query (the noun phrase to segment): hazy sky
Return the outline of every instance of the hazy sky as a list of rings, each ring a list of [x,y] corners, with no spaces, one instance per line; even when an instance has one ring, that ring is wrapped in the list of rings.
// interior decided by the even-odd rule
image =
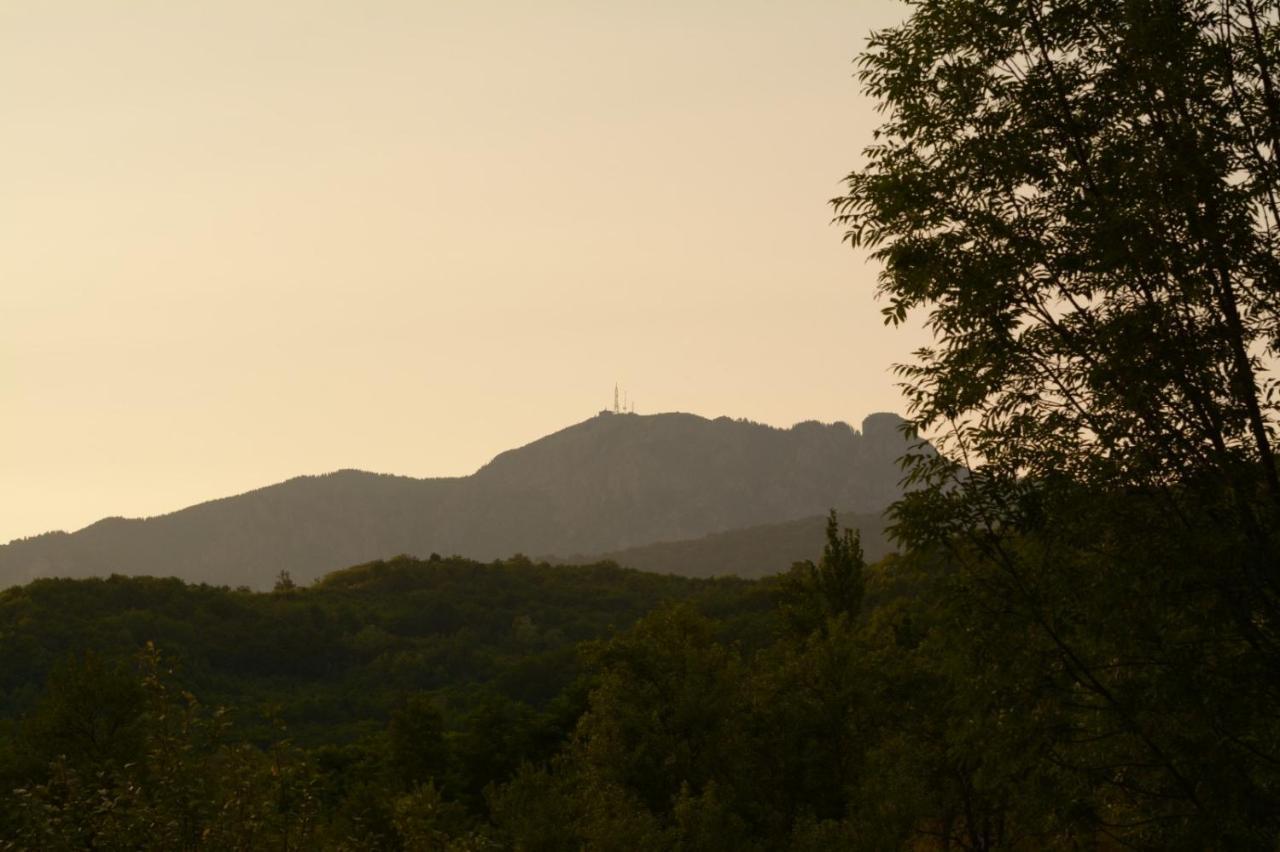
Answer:
[[[921,342],[920,334],[884,329],[873,296],[875,269],[841,243],[827,204],[869,140],[877,117],[851,74],[866,33],[904,15],[893,0],[778,0],[381,2],[109,0],[7,0],[0,10],[0,541],[53,529],[75,529],[106,515],[151,515],[298,475],[351,467],[419,476],[468,474],[497,453],[589,416],[610,403],[615,380],[630,392],[640,413],[679,410],[787,425],[806,419],[858,421],[871,411],[902,408],[888,368]]]

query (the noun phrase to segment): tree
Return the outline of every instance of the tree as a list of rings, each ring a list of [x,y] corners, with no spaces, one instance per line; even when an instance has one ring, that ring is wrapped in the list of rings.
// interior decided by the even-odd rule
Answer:
[[[843,618],[850,621],[858,615],[864,591],[863,572],[865,565],[858,531],[847,529],[841,532],[835,510],[830,511],[826,528],[826,544],[818,565],[809,560],[795,563],[782,582],[782,614],[794,631],[803,634],[816,630],[826,630],[831,620]]]
[[[663,848],[656,837],[680,821],[676,803],[685,802],[688,817],[714,803],[698,799],[715,784],[715,810],[733,796],[733,787],[751,787],[752,774],[745,770],[741,723],[749,704],[745,693],[745,674],[739,652],[716,641],[714,623],[685,604],[656,609],[626,632],[596,650],[600,673],[586,713],[580,718],[569,754],[578,776],[580,821],[578,827],[591,848]]]
[[[400,703],[391,713],[387,730],[389,754],[389,762],[399,781],[407,788],[420,784],[432,783],[446,773],[448,756],[444,738],[444,723],[440,711],[426,694],[415,694],[403,698]]]
[[[861,60],[861,79],[887,112],[863,169],[848,176],[848,194],[832,202],[850,244],[868,246],[884,265],[879,284],[888,322],[903,323],[912,311],[925,310],[938,343],[919,351],[915,363],[899,367],[917,428],[940,430],[953,461],[963,456],[987,479],[1070,477],[1093,485],[1149,487],[1209,481],[1269,515],[1280,500],[1273,448],[1277,386],[1263,368],[1280,342],[1280,213],[1276,202],[1280,149],[1278,6],[1269,0],[1053,0],[933,0],[919,4],[905,25],[875,34]]]
[[[143,696],[135,675],[125,665],[106,661],[91,651],[68,656],[50,674],[44,696],[24,725],[25,742],[42,763],[61,756],[77,768],[98,770],[105,764],[122,765],[137,758],[141,750],[140,718],[144,709]]]
[[[952,642],[976,662],[1013,642],[1027,663],[1007,666],[997,690],[1042,707],[1039,750],[1006,758],[1035,773],[1037,759],[1083,779],[1094,829],[1150,845],[1274,844],[1280,800],[1280,750],[1274,724],[1280,678],[1280,483],[1275,460],[1276,380],[1267,372],[1280,346],[1280,4],[1260,0],[921,0],[903,25],[873,35],[859,74],[886,117],[834,210],[848,240],[884,264],[879,286],[887,322],[899,324],[922,312],[936,340],[899,369],[915,429],[939,435],[940,455],[912,459],[913,495],[896,508],[897,534],[920,547],[938,546],[965,574],[974,616],[957,612]]]

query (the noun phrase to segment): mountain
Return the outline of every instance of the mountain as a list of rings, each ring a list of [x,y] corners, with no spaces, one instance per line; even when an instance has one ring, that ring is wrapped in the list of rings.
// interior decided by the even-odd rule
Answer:
[[[575,556],[564,561],[570,564],[609,561],[624,567],[648,572],[693,577],[733,576],[755,579],[786,571],[794,562],[807,559],[817,562],[825,544],[826,515],[815,516],[778,523],[759,525],[706,535],[698,538],[655,543],[589,556]],[[885,519],[881,513],[859,513],[843,511],[838,513],[839,526],[859,530],[865,558],[868,563],[877,561],[893,550],[885,531]]]
[[[304,477],[148,519],[107,518],[75,533],[55,532],[0,545],[0,588],[43,576],[104,576],[114,573],[174,576],[192,581],[265,588],[282,569],[303,583],[345,566],[400,554],[455,553],[486,560],[518,553],[605,553],[659,541],[688,539],[733,529],[812,517],[836,505],[858,512],[879,512],[900,493],[897,459],[906,448],[896,414],[874,414],[865,419],[860,432],[843,423],[806,422],[784,429],[723,417],[712,420],[684,413],[646,415],[604,413],[499,456],[469,477],[418,479],[350,470]]]

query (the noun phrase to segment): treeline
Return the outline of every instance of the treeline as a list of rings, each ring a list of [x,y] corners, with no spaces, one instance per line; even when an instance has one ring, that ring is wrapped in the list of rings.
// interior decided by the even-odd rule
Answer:
[[[1276,838],[1280,774],[1262,761],[1223,760],[1227,749],[1270,748],[1277,729],[1255,690],[1260,678],[1235,640],[1204,629],[1194,598],[1211,601],[1206,585],[1188,580],[1182,614],[1170,613],[1168,599],[1135,599],[1125,592],[1151,570],[1149,561],[1100,577],[1100,565],[1073,565],[1081,589],[1058,588],[1055,609],[1106,593],[1117,606],[1060,622],[1061,640],[1089,658],[1131,723],[1084,688],[1042,625],[1006,603],[999,565],[923,551],[866,566],[854,534],[838,530],[833,516],[822,558],[765,581],[693,581],[597,566],[397,560],[342,571],[311,587],[256,594],[144,578],[36,583],[0,596],[7,696],[0,759],[7,796],[0,818],[0,835],[12,849],[195,849],[199,848],[728,850],[1154,848],[1269,848]],[[1197,707],[1218,702],[1206,690],[1234,694],[1235,718],[1207,720]],[[1155,637],[1146,628],[1178,615],[1181,632]],[[1023,559],[1058,558],[1027,538]],[[1165,763],[1139,758],[1160,746]],[[1058,564],[1038,580],[1064,577]]]
[[[0,818],[0,835],[14,849],[334,848],[338,849],[823,848],[850,841],[856,801],[874,787],[867,765],[874,725],[898,724],[902,708],[875,696],[878,680],[867,676],[884,661],[868,651],[890,631],[898,648],[902,620],[892,613],[928,588],[927,574],[885,562],[863,575],[861,551],[851,533],[837,534],[833,515],[825,558],[768,581],[692,580],[597,566],[538,566],[522,558],[486,565],[460,560],[396,560],[348,569],[303,589],[283,577],[274,593],[259,594],[150,578],[38,582],[0,594],[5,696],[0,758],[8,798]],[[905,814],[882,827],[881,838],[911,828]],[[859,616],[865,596],[876,620]]]
[[[491,563],[433,556],[429,561],[398,557],[336,572],[305,588],[284,575],[269,594],[146,577],[36,581],[0,594],[0,718],[13,718],[33,711],[49,673],[89,649],[106,660],[130,660],[147,642],[154,643],[180,672],[183,683],[208,703],[233,705],[252,712],[270,705],[296,738],[332,741],[358,738],[370,719],[384,718],[402,695],[419,692],[447,693],[447,705],[459,713],[490,692],[540,708],[568,687],[580,673],[578,645],[627,627],[665,601],[694,600],[712,612],[735,612],[737,630],[761,633],[767,628],[751,622],[767,615],[768,598],[761,588],[737,579],[694,580],[621,569],[609,563],[581,566],[536,564],[523,557]]]
[[[720,639],[740,646],[762,646],[772,634],[772,603],[767,587],[735,579],[695,580],[637,572],[606,563],[587,566],[537,565],[522,557],[488,564],[435,557],[424,561],[402,558],[339,571],[304,589],[283,575],[272,593],[188,585],[179,580],[117,576],[104,580],[42,580],[0,594],[0,790],[0,839],[11,848],[246,848],[302,842],[333,848],[422,848],[423,838],[397,816],[397,807],[442,808],[436,832],[464,838],[488,825],[487,789],[508,779],[522,764],[543,765],[567,742],[588,701],[597,643],[630,627],[644,614],[678,602],[720,617]],[[409,795],[440,798],[436,805],[404,803]]]

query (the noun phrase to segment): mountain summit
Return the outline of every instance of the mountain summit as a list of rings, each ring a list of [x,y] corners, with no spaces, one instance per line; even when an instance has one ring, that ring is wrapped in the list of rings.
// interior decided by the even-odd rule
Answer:
[[[282,569],[303,582],[351,564],[399,554],[456,553],[485,560],[520,552],[532,554],[596,553],[812,516],[837,505],[861,512],[879,512],[899,495],[901,474],[895,460],[907,449],[896,414],[874,414],[864,420],[861,432],[844,423],[801,422],[787,430],[725,417],[712,420],[684,413],[646,415],[604,413],[498,456],[469,477],[418,479],[348,470],[297,479],[144,520],[108,518],[74,533],[51,533],[0,545],[0,587],[44,576],[93,576],[113,573],[161,575],[217,584],[267,587]]]

